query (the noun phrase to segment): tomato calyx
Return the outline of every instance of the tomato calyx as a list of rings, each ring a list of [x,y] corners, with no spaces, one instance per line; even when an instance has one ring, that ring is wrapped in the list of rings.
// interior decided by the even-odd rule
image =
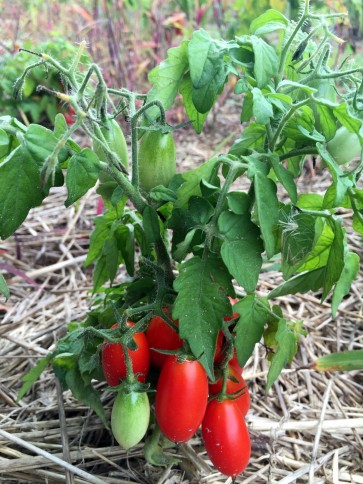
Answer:
[[[136,393],[150,393],[150,383],[143,383],[136,379],[138,374],[134,374],[134,378],[130,380],[126,379],[122,381],[119,385],[105,387],[105,389],[117,393],[121,391],[125,394]]]

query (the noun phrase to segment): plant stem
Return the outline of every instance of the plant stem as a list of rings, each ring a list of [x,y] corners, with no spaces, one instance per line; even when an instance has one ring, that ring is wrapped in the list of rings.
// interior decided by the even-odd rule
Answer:
[[[282,131],[289,120],[295,113],[298,109],[312,101],[312,100],[313,99],[309,98],[304,100],[293,105],[290,109],[283,117],[276,131],[273,139],[270,146],[271,151],[273,151],[276,144]]]
[[[277,78],[276,79],[276,87],[280,83],[282,79],[285,66],[288,53],[291,45],[294,39],[299,31],[302,27],[305,21],[309,16],[309,0],[305,0],[304,10],[293,32],[287,41],[282,51],[280,61]]]

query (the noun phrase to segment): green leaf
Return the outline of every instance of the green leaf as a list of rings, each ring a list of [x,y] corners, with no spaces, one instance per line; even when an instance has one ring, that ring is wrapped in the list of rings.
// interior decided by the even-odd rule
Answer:
[[[330,248],[328,260],[325,269],[323,292],[321,300],[324,301],[330,291],[340,278],[344,267],[344,242],[346,241],[345,236],[345,230],[340,219],[331,219],[329,222],[334,232],[334,238]]]
[[[173,318],[179,320],[179,331],[180,337],[187,340],[194,355],[198,357],[212,380],[214,376],[213,362],[218,332],[222,326],[224,317],[230,309],[230,305],[227,296],[233,290],[229,274],[220,259],[213,254],[209,253],[202,258],[195,256],[188,260],[180,266],[179,274],[174,283],[175,289],[178,293],[173,310]]]
[[[180,261],[182,261],[190,251],[190,249],[194,236],[197,231],[197,229],[193,229],[187,233],[185,239],[181,242],[177,244],[176,248],[173,252],[173,256],[175,260]]]
[[[220,70],[223,68],[224,62],[223,56],[226,48],[223,44],[223,41],[216,42],[205,30],[201,29],[194,32],[191,40],[188,45],[188,56],[190,71],[190,75],[194,89],[199,89],[209,84],[213,83]]]
[[[329,354],[319,358],[315,361],[311,368],[317,371],[348,371],[363,370],[363,350],[351,350],[349,351],[345,351],[334,353]]]
[[[307,271],[297,275],[293,277],[287,281],[281,284],[271,291],[268,295],[268,299],[270,299],[283,296],[288,294],[305,293],[309,291],[317,291],[324,285],[325,268],[324,267],[311,271]]]
[[[122,225],[118,227],[115,234],[117,239],[118,249],[121,253],[122,257],[124,260],[127,272],[132,277],[134,276],[135,264],[135,234],[134,227],[131,223],[126,225]]]
[[[8,287],[5,280],[4,276],[1,273],[0,276],[0,293],[4,295],[7,300],[10,296],[9,288]]]
[[[296,324],[288,323],[285,319],[281,318],[278,323],[278,328],[275,337],[278,346],[277,351],[273,354],[267,378],[266,391],[268,391],[276,380],[284,367],[293,359],[297,351],[299,335],[299,329],[297,332],[294,325]]]
[[[241,215],[248,212],[251,204],[250,198],[246,192],[228,192],[227,197],[228,206],[231,211],[237,215]]]
[[[279,157],[273,155],[268,159],[270,159],[273,169],[279,181],[283,185],[287,192],[293,204],[296,204],[297,200],[297,188],[294,179],[293,173],[286,169],[280,161]]]
[[[192,85],[189,73],[186,73],[181,83],[180,89],[180,93],[182,94],[185,110],[188,117],[192,122],[192,124],[197,134],[201,133],[204,123],[208,115],[209,111],[203,114],[198,111],[195,106],[192,99]]]
[[[208,223],[214,212],[214,208],[209,202],[209,201],[204,198],[196,196],[193,196],[189,199],[188,204],[189,212],[194,223],[198,225],[204,225]]]
[[[54,136],[58,139],[60,138],[67,132],[68,128],[67,123],[63,114],[62,113],[58,113],[55,117],[54,126]]]
[[[254,177],[254,187],[256,203],[257,214],[266,252],[268,258],[271,258],[275,253],[275,240],[274,229],[278,222],[279,216],[278,210],[279,210],[278,202],[276,194],[276,187],[275,183],[261,172],[257,171]]]
[[[362,125],[362,121],[356,117],[349,111],[349,107],[347,103],[342,103],[333,109],[334,114],[340,123],[347,128],[350,132],[358,134]]]
[[[108,428],[108,424],[104,410],[104,407],[101,401],[100,396],[97,390],[90,384],[85,383],[82,377],[81,371],[77,368],[74,368],[67,371],[65,378],[66,383],[75,398],[95,411],[100,418],[105,427]]]
[[[91,188],[96,184],[101,169],[99,160],[96,154],[90,148],[85,148],[79,153],[72,156],[69,162],[66,177],[66,183],[68,194],[68,196],[65,202],[65,206],[67,207],[71,205],[80,198]]]
[[[262,265],[262,258],[261,254],[264,250],[258,227],[252,223],[249,213],[241,215],[237,215],[231,212],[223,211],[218,220],[218,226],[220,233],[225,236],[221,249],[221,256],[230,273],[247,292],[251,292],[255,290]]]
[[[317,92],[317,89],[314,88],[304,84],[301,84],[297,82],[291,80],[285,79],[279,83],[276,89],[276,91],[280,91],[283,89],[289,88],[293,88],[297,90],[300,89],[306,93],[309,94],[313,94]]]
[[[313,106],[314,113],[315,111],[316,125],[317,129],[322,133],[327,141],[331,140],[334,136],[337,130],[336,121],[333,113],[333,109],[329,106],[322,103],[315,103]]]
[[[202,87],[197,89],[193,87],[192,92],[192,100],[195,107],[199,113],[203,114],[207,114],[213,106],[216,100],[218,95],[222,90],[227,78],[227,71],[224,64],[221,69],[217,73],[213,80],[208,84]]]
[[[167,59],[163,61],[149,73],[148,78],[150,82],[153,86],[146,97],[148,101],[158,100],[161,102],[165,109],[169,109],[173,104],[185,72],[188,67],[188,60],[187,51],[188,41],[184,41],[180,46],[169,49],[167,53]],[[160,112],[158,108],[154,107],[146,112],[152,121],[159,116]]]
[[[240,316],[235,328],[236,336],[235,342],[238,360],[241,367],[244,367],[247,361],[252,354],[256,343],[260,341],[263,334],[265,325],[270,320],[269,309],[269,305],[266,299],[259,297],[254,294],[246,296],[233,306],[233,311],[238,313]]]
[[[271,81],[277,74],[278,64],[278,57],[273,47],[268,44],[262,39],[253,35],[250,38],[252,45],[255,57],[254,68],[254,73],[257,83],[257,87],[261,89],[267,86]]]
[[[94,291],[100,288],[105,282],[109,281],[113,281],[117,273],[117,270],[119,266],[119,255],[117,241],[115,237],[112,235],[104,241],[102,249],[102,253],[96,264],[94,268],[93,279],[93,287]]]
[[[343,202],[348,190],[354,186],[354,182],[352,181],[351,177],[345,176],[341,169],[336,163],[324,145],[320,143],[316,143],[319,153],[322,158],[326,163],[332,176],[334,182],[335,188],[335,192],[334,207],[339,207]]]
[[[252,122],[245,128],[241,134],[240,138],[237,139],[232,146],[229,151],[229,153],[238,156],[242,156],[247,154],[247,150],[251,149],[255,149],[257,150],[263,146],[265,140],[266,134],[266,130],[265,126]]]
[[[273,109],[271,104],[268,100],[263,94],[261,90],[257,88],[253,88],[251,91],[253,98],[253,114],[256,118],[256,123],[264,125],[268,124],[270,120],[273,116]]]
[[[271,32],[282,29],[286,29],[289,24],[288,19],[280,12],[276,10],[270,9],[261,15],[254,20],[252,22],[250,26],[250,33],[257,35],[264,35]]]
[[[24,136],[24,146],[31,156],[37,163],[40,169],[43,167],[45,161],[54,150],[56,145],[58,141],[53,132],[40,125],[30,124]]]
[[[0,236],[5,239],[14,233],[16,229],[20,226],[27,216],[30,209],[41,204],[44,197],[44,193],[41,186],[39,169],[36,162],[24,152],[22,146],[18,146],[0,165]]]
[[[339,279],[337,282],[333,292],[331,307],[333,319],[335,317],[339,306],[343,298],[349,293],[352,283],[357,276],[360,268],[360,260],[359,255],[354,253],[348,252],[344,262],[344,266]]]
[[[36,365],[27,373],[22,377],[23,384],[18,393],[16,401],[19,402],[23,397],[32,387],[37,380],[50,363],[53,355],[50,352],[46,357],[40,358]]]
[[[190,76],[192,83],[192,102],[199,113],[205,114],[210,110],[223,87],[226,80],[227,72],[227,67],[224,60],[224,53],[231,46],[221,40],[216,41],[210,37],[208,33],[202,29],[193,33],[192,39],[188,45],[188,56],[190,71]]]
[[[111,223],[109,219],[110,218],[105,215],[94,218],[95,227],[92,232],[90,238],[90,245],[86,260],[83,266],[87,267],[93,262],[101,256],[103,246],[106,239],[109,236],[111,227],[110,228]]]
[[[316,237],[316,218],[311,215],[292,211],[290,216],[288,216],[286,221],[281,219],[280,223],[282,226],[282,234],[281,238],[282,242],[282,266],[283,278],[288,279],[304,262],[313,249]],[[305,270],[316,268],[315,263],[310,266],[306,266]]]
[[[153,243],[160,239],[160,225],[159,218],[154,208],[148,205],[147,205],[143,212],[143,226],[144,230],[148,243]]]
[[[186,207],[190,198],[194,195],[198,196],[202,195],[201,191],[200,184],[202,180],[209,182],[212,182],[215,177],[217,173],[220,162],[216,156],[200,166],[192,170],[187,171],[182,174],[184,181],[177,191],[177,200],[175,204],[176,208]]]
[[[175,191],[168,188],[162,185],[159,185],[155,187],[150,191],[149,196],[154,200],[159,202],[162,201],[168,201],[175,202],[176,200],[176,196]]]

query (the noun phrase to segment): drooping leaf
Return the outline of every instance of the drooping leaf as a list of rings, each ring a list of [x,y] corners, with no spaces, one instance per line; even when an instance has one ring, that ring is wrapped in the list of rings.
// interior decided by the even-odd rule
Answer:
[[[183,102],[187,116],[192,122],[192,124],[196,132],[199,134],[201,133],[204,123],[208,115],[208,111],[202,114],[196,108],[193,102],[192,97],[192,85],[189,73],[186,73],[181,83],[180,87],[180,91],[183,97]]]
[[[65,202],[65,206],[67,207],[71,205],[85,194],[91,188],[96,184],[101,168],[99,160],[96,154],[90,148],[85,148],[79,153],[73,155],[69,161],[66,178],[66,183],[68,194],[68,196]]]
[[[318,291],[322,287],[323,287],[325,271],[324,267],[311,271],[307,271],[299,274],[295,276],[284,282],[271,291],[268,295],[268,299],[283,296],[288,294],[305,293],[309,291]]]
[[[292,203],[296,204],[297,200],[297,188],[294,180],[294,176],[292,172],[285,168],[280,161],[278,156],[271,155],[270,160],[272,165],[275,173],[278,179],[286,190],[292,202]]]
[[[344,267],[344,251],[346,239],[345,233],[345,229],[342,225],[341,220],[336,218],[329,221],[334,233],[334,238],[331,245],[327,262],[325,269],[323,292],[321,300],[324,301],[330,291],[340,278]]]
[[[270,258],[275,254],[275,240],[274,229],[278,222],[279,217],[278,210],[278,202],[276,194],[276,186],[274,182],[261,172],[257,171],[254,177],[254,188],[255,194],[257,215],[263,239],[267,257]]]
[[[267,86],[276,75],[278,67],[278,58],[275,49],[264,41],[264,40],[254,35],[250,37],[255,57],[254,68],[254,73],[257,83],[257,87],[261,89]]]
[[[149,243],[156,242],[160,237],[160,225],[158,216],[154,208],[150,206],[146,206],[143,212],[143,224],[145,235]]]
[[[348,190],[354,186],[354,183],[350,176],[346,176],[335,162],[334,160],[323,144],[317,143],[316,145],[318,149],[320,155],[327,165],[332,176],[334,183],[335,192],[334,207],[340,206],[342,203],[346,195]]]
[[[238,360],[241,367],[245,365],[252,353],[256,344],[260,341],[263,334],[265,325],[270,318],[269,312],[269,305],[266,299],[259,297],[254,294],[246,296],[233,306],[233,311],[238,313],[240,317],[236,325],[236,337],[235,342]]]
[[[99,417],[107,429],[109,426],[106,417],[103,405],[101,401],[99,392],[93,387],[91,383],[85,383],[82,377],[80,370],[77,368],[72,368],[66,372],[65,379],[67,385],[76,399],[93,409]]]
[[[253,114],[256,118],[256,122],[259,124],[265,125],[269,123],[271,118],[273,117],[273,109],[271,104],[268,100],[263,94],[261,90],[257,88],[253,88],[251,91],[253,98]]]
[[[264,35],[271,32],[282,29],[285,30],[289,24],[288,20],[281,12],[272,9],[268,9],[261,15],[254,20],[252,22],[250,26],[250,33],[257,35]]]
[[[174,284],[175,289],[178,293],[173,310],[173,318],[179,320],[180,337],[187,340],[194,355],[201,361],[209,376],[213,379],[213,361],[218,332],[221,328],[224,316],[231,310],[227,295],[233,292],[230,277],[221,260],[213,254],[209,253],[202,258],[195,256],[188,260],[180,266],[180,270]]]
[[[344,263],[344,267],[340,277],[336,284],[335,288],[334,288],[331,306],[332,316],[335,317],[339,306],[344,296],[348,294],[350,290],[352,282],[356,279],[360,266],[360,260],[359,255],[354,253],[348,252],[345,259]]]
[[[43,202],[44,194],[41,185],[39,168],[36,162],[24,152],[22,146],[18,146],[0,165],[0,236],[4,239],[12,235],[25,219],[28,214],[30,209],[39,205]]]
[[[296,332],[295,324],[287,322],[284,318],[281,318],[278,323],[277,331],[275,335],[275,339],[278,344],[277,350],[272,357],[269,371],[267,376],[266,391],[268,391],[276,380],[284,367],[293,359],[297,351],[299,335],[299,330]]]
[[[153,87],[152,87],[147,96],[148,101],[158,100],[161,102],[165,109],[169,109],[172,105],[179,90],[184,74],[188,67],[188,60],[187,51],[188,41],[183,41],[180,46],[169,49],[167,53],[167,58],[151,71],[150,72],[148,78]],[[158,117],[160,113],[158,108],[154,107],[146,112],[151,119],[154,119]]]
[[[261,254],[264,250],[258,227],[252,223],[249,213],[241,215],[237,215],[228,211],[223,211],[218,220],[218,227],[220,232],[224,237],[221,249],[221,255],[223,260],[231,274],[237,281],[247,292],[251,292],[255,290],[262,264],[262,258]]]
[[[32,387],[37,380],[50,363],[52,359],[52,353],[49,353],[46,357],[40,358],[36,365],[27,373],[22,377],[23,384],[18,393],[16,401],[19,402],[23,397]]]
[[[190,70],[190,75],[193,87],[197,89],[211,83],[222,66],[224,49],[221,49],[220,44],[217,44],[205,30],[201,29],[193,33],[192,39],[188,45],[188,55]]]

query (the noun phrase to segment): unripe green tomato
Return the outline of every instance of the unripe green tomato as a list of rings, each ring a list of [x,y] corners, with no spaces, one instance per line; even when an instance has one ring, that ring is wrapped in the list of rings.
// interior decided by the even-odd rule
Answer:
[[[357,134],[350,132],[346,127],[342,126],[336,132],[334,138],[330,140],[327,144],[327,149],[335,161],[339,165],[343,165],[348,163],[354,159],[361,156],[362,148]]]
[[[116,120],[112,119],[105,122],[105,127],[101,127],[101,131],[105,139],[108,144],[110,150],[115,153],[116,156],[122,165],[128,170],[128,152],[125,137],[122,130],[120,126]],[[105,152],[103,148],[99,142],[94,141],[93,147],[94,151],[101,161],[107,161],[107,157]]]
[[[150,417],[150,406],[147,393],[143,392],[134,392],[126,393],[121,390],[117,395],[112,408],[111,417],[111,427],[113,435],[120,446],[126,450],[138,444],[144,436],[148,428]]]
[[[171,133],[164,134],[159,131],[147,131],[143,136],[140,143],[138,160],[139,170],[139,178],[140,188],[147,192],[159,185],[168,186],[171,180],[176,173],[176,152],[174,140]]]

